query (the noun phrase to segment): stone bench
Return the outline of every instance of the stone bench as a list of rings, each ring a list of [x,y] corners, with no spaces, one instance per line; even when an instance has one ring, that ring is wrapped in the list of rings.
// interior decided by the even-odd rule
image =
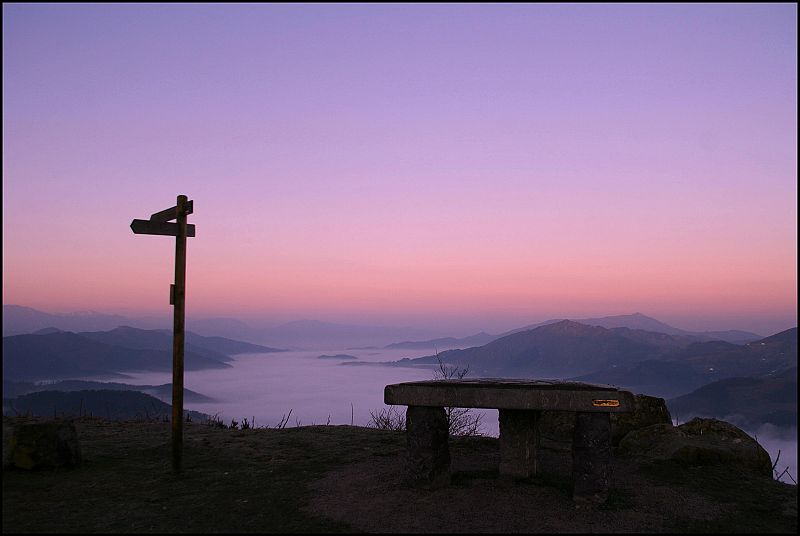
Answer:
[[[611,432],[610,413],[634,411],[634,394],[609,386],[556,380],[463,379],[410,382],[385,386],[384,401],[388,405],[407,405],[406,421],[409,477],[415,482],[435,486],[448,483],[450,476],[450,460],[448,442],[448,423],[444,407],[499,409],[500,474],[523,479],[538,473],[537,451],[539,440],[538,422],[540,411],[547,410],[576,412],[576,422],[572,446],[574,494],[575,499],[604,500],[609,488],[611,449]]]

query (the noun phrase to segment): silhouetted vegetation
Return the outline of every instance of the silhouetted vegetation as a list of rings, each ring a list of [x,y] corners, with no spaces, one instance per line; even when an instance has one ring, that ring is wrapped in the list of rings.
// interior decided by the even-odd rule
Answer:
[[[789,466],[786,466],[781,472],[777,468],[780,460],[781,454],[781,450],[779,449],[775,460],[772,466],[773,475],[776,481],[782,481],[783,477],[785,477],[789,480],[795,485],[798,485],[796,480],[789,470]]]
[[[404,431],[406,426],[406,418],[404,408],[393,406],[376,410],[370,411],[371,420],[368,426],[374,428],[382,430],[400,431]]]
[[[481,435],[481,423],[483,415],[468,408],[445,407],[445,411],[448,419],[449,435],[454,436],[476,436]],[[402,431],[406,429],[405,411],[395,406],[390,406],[370,412],[371,419],[368,426],[383,430]],[[438,366],[432,379],[442,380],[462,379],[468,375],[470,367],[461,368],[447,365],[439,359],[437,351]]]

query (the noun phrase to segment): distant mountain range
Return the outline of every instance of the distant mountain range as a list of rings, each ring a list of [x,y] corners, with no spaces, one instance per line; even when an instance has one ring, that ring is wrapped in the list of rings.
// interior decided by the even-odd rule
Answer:
[[[736,345],[719,341],[691,344],[680,351],[666,354],[656,363],[644,370],[643,363],[638,367],[620,368],[616,370],[602,370],[580,378],[583,380],[615,384],[666,397],[671,397],[686,393],[696,388],[722,379],[738,377],[758,377],[776,374],[797,366],[797,328],[793,328],[766,338],[742,345]]]
[[[400,360],[397,364],[415,365],[436,363],[438,359],[462,367],[468,367],[474,376],[571,378],[583,381],[611,384],[658,396],[676,396],[721,379],[739,376],[759,376],[776,373],[797,366],[797,327],[743,346],[719,341],[695,342],[695,336],[667,334],[627,328],[606,328],[565,320],[504,336],[480,347],[446,351],[420,358]]]
[[[169,330],[145,330],[126,326],[122,326],[109,331],[91,332],[80,332],[79,335],[101,342],[130,348],[167,350],[172,351],[173,332]],[[190,331],[185,331],[185,349],[209,358],[225,362],[230,361],[232,355],[246,353],[264,353],[279,352],[285,350],[215,336],[211,337],[202,336]]]
[[[660,333],[682,337],[687,337],[695,341],[705,341],[718,340],[741,344],[761,339],[762,335],[740,330],[714,331],[693,332],[676,328],[640,313],[636,313],[629,315],[623,315],[584,319],[577,319],[572,321],[582,324],[607,328],[626,328]],[[446,337],[421,341],[407,341],[391,344],[384,347],[390,349],[461,349],[476,346],[482,346],[494,340],[513,334],[560,322],[568,319],[554,319],[511,330],[497,335],[493,335],[483,332],[463,338]]]
[[[216,336],[259,344],[295,348],[328,350],[356,346],[381,346],[399,340],[414,338],[429,338],[438,334],[429,330],[407,327],[350,325],[310,320],[299,320],[275,326],[253,326],[240,320],[229,318],[216,318],[196,319],[189,316],[186,321],[186,328],[210,336]],[[33,333],[43,329],[54,328],[65,331],[81,332],[90,331],[107,331],[122,326],[131,326],[141,329],[163,329],[171,324],[170,319],[136,318],[92,312],[68,314],[53,314],[18,305],[3,305],[3,335],[7,336]]]
[[[627,328],[616,328],[612,330],[566,320],[532,329],[513,333],[499,338],[483,346],[464,349],[439,352],[438,358],[445,362],[468,366],[474,375],[512,377],[558,377],[573,376],[635,363],[660,356],[664,353],[664,345],[676,348],[680,346],[680,342],[665,334],[631,330]],[[437,363],[437,355],[409,360],[412,364]]]
[[[144,330],[128,327],[120,327],[104,332],[85,332],[77,333],[48,329],[43,333],[3,337],[3,375],[5,379],[30,380],[80,378],[94,376],[114,376],[126,371],[168,371],[172,369],[172,337],[161,330]],[[280,350],[217,337],[205,337],[187,333],[187,342],[184,356],[186,369],[229,368],[230,355],[237,353],[272,353]]]
[[[695,332],[676,328],[640,313],[636,313],[629,315],[620,315],[597,318],[575,319],[573,321],[583,324],[602,327],[609,329],[622,327],[639,330],[662,333],[670,335],[693,337],[700,341],[719,340],[735,343],[744,343],[762,339],[762,335],[740,330],[710,331]],[[531,329],[545,325],[562,321],[566,319],[555,319],[517,329],[501,334],[501,337],[510,334]]]
[[[87,312],[64,314],[53,314],[40,311],[32,308],[16,305],[3,305],[2,323],[3,327],[3,336],[23,334],[29,334],[47,328],[55,328],[65,331],[88,331],[109,330],[124,325],[134,325],[130,318],[119,315],[112,315],[94,312]]]
[[[254,326],[237,319],[224,317],[199,319],[188,316],[186,323],[187,329],[209,336],[216,336],[259,344],[305,349],[374,348],[440,350],[480,346],[507,335],[562,321],[564,319],[555,319],[515,329],[496,335],[483,332],[465,337],[442,337],[428,330],[406,327],[368,326],[331,323],[314,320],[299,320],[275,326]],[[72,332],[107,331],[122,326],[130,326],[142,329],[162,329],[168,327],[171,321],[165,318],[141,317],[137,318],[93,312],[53,314],[18,305],[3,305],[3,336],[29,334],[45,329],[54,328]],[[694,337],[697,341],[720,340],[739,344],[760,339],[761,335],[740,330],[694,332],[676,328],[640,313],[635,314],[573,320],[583,324],[609,328],[624,327],[673,335]]]
[[[389,344],[384,347],[388,349],[453,349],[484,345],[500,337],[483,332],[479,333],[471,336],[460,338],[448,337],[432,339],[424,341],[407,341]]]

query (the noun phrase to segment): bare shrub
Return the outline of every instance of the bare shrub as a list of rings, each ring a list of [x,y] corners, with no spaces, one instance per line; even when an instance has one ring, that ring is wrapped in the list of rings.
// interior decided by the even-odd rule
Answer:
[[[211,427],[223,428],[227,428],[227,427],[220,417],[218,412],[213,415],[209,417],[205,424]]]
[[[371,419],[368,427],[384,430],[400,431],[404,431],[406,425],[405,412],[395,406],[389,406],[388,408],[384,408],[377,411],[370,412]]]
[[[290,417],[292,412],[292,408],[291,407],[288,413],[288,414],[283,415],[280,422],[274,427],[277,429],[285,429]]]
[[[446,407],[445,410],[447,416],[449,428],[449,435],[454,436],[477,436],[481,435],[483,414],[475,413],[469,408]],[[443,363],[437,351],[436,355],[438,367],[434,375],[434,380],[443,380],[462,379],[469,374],[469,366],[462,368],[455,366],[449,367]]]
[[[775,480],[781,482],[784,475],[788,477],[796,486],[797,482],[789,471],[789,466],[787,465],[785,469],[781,473],[776,469],[780,459],[781,454],[781,450],[779,448],[775,461],[772,466],[773,474]]]
[[[448,422],[448,431],[450,436],[477,436],[482,435],[482,422],[483,414],[475,413],[469,408],[444,407]],[[370,412],[371,419],[368,426],[374,428],[385,430],[402,431],[406,430],[406,419],[405,412],[395,406],[390,406],[379,410]],[[442,380],[463,379],[469,372],[469,366],[462,368],[454,366],[449,367],[443,363],[437,351],[436,356],[438,363],[438,367],[434,373],[433,380]]]

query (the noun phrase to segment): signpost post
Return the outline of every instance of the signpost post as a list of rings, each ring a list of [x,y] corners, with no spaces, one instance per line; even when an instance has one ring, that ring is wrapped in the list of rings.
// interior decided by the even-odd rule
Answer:
[[[131,229],[136,234],[176,236],[175,273],[175,281],[170,288],[170,302],[174,307],[173,366],[172,395],[172,465],[175,472],[181,471],[184,378],[185,314],[186,238],[195,236],[195,226],[187,223],[187,216],[193,212],[193,201],[188,200],[186,195],[179,195],[175,206],[151,215],[149,220],[134,219],[131,223]],[[177,223],[167,223],[174,219]]]

